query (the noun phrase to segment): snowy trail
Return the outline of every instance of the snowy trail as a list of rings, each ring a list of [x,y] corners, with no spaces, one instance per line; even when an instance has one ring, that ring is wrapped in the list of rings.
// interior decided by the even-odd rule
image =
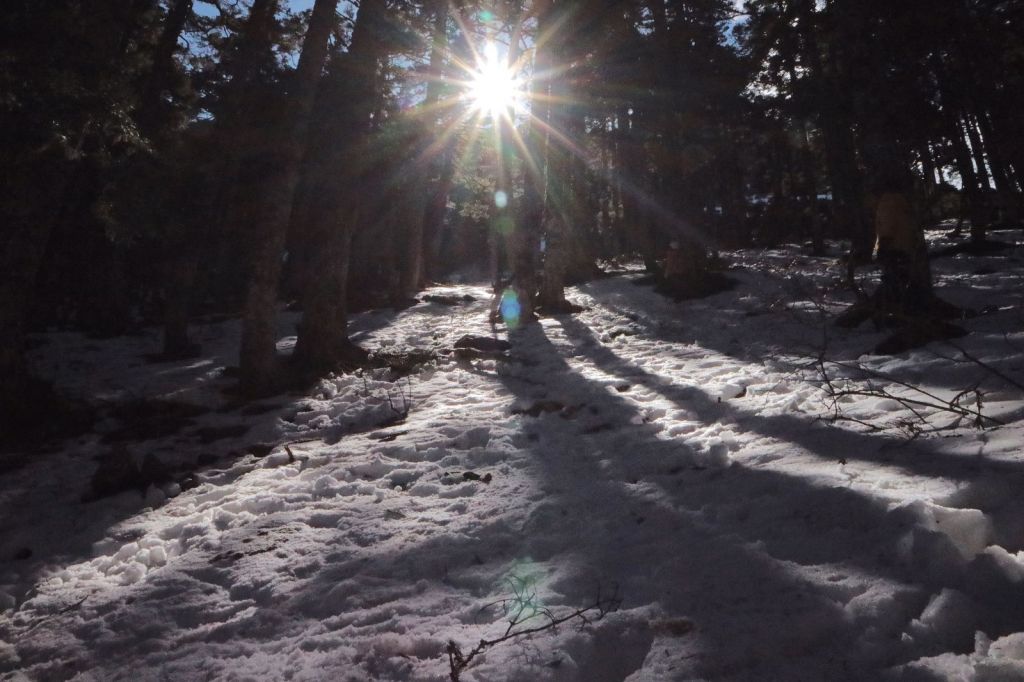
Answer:
[[[643,424],[644,405],[622,395],[612,396],[604,386],[588,381],[567,366],[546,368],[560,396],[572,396],[589,405],[599,404],[602,417],[634,426],[610,440],[578,443],[565,453],[558,446],[580,438],[567,423],[540,426],[536,457],[544,479],[554,482],[544,507],[533,512],[542,519],[530,527],[532,556],[550,561],[544,551],[552,525],[566,524],[565,514],[575,520],[573,556],[576,566],[565,569],[577,590],[605,576],[623,576],[624,607],[636,606],[637,648],[643,649],[643,675],[650,679],[683,679],[734,674],[755,663],[760,675],[792,678],[794,673],[786,659],[798,659],[813,651],[833,639],[837,645],[828,664],[818,671],[834,677],[841,659],[842,610],[831,600],[818,597],[816,586],[749,543],[735,528],[723,533],[721,524],[708,522],[701,504],[695,504],[692,488],[699,487],[711,499],[748,494],[760,486],[766,495],[790,495],[798,484],[770,474],[770,481],[737,482],[746,476],[737,468],[721,468],[721,454],[714,453],[709,462],[675,443],[659,439],[657,426]],[[697,635],[679,640],[663,638],[655,647],[639,625],[658,614],[667,617],[687,616],[701,625]],[[543,354],[558,365],[559,351],[553,346]],[[718,420],[710,415],[701,415],[709,424]],[[753,513],[771,513],[770,507]],[[577,602],[586,596],[577,592]]]
[[[218,408],[171,433],[126,444],[137,455],[151,451],[194,464],[204,453],[221,453],[197,469],[194,489],[153,488],[81,505],[93,468],[82,465],[111,449],[100,432],[11,474],[0,503],[12,518],[0,530],[0,558],[30,545],[34,558],[6,563],[0,576],[0,671],[6,679],[249,679],[442,680],[448,676],[444,648],[449,639],[465,645],[503,633],[507,619],[488,604],[509,596],[509,578],[531,585],[545,606],[566,613],[616,588],[622,609],[582,630],[570,627],[492,649],[464,674],[464,680],[567,681],[933,679],[994,679],[1024,672],[1024,597],[1024,508],[1016,495],[1024,478],[1018,421],[994,432],[961,431],[909,443],[894,430],[875,432],[825,425],[820,393],[795,366],[794,357],[820,340],[822,312],[805,300],[777,309],[795,285],[772,269],[746,267],[737,290],[697,302],[672,303],[622,277],[594,281],[570,294],[586,311],[509,332],[509,358],[441,358],[397,382],[384,371],[328,378],[309,396],[294,395],[248,411],[217,403],[219,357],[167,371],[166,385],[146,384],[147,390]],[[487,291],[458,285],[433,292],[475,299],[453,308],[424,303],[397,314],[369,313],[354,320],[354,338],[375,350],[449,349],[463,333],[489,335]],[[78,384],[141,388],[147,367],[132,362],[138,342],[108,355],[87,350]],[[893,373],[927,376],[933,355],[869,360]],[[833,341],[835,353],[853,357],[874,338],[870,329]],[[883,419],[899,413],[875,397],[848,405],[864,418]],[[1000,415],[1019,413],[1020,397],[1005,391],[992,402]],[[296,461],[279,445],[263,455],[243,454],[255,443],[289,443]],[[67,360],[83,342],[69,337],[50,352]],[[828,277],[824,261],[803,260],[807,277]],[[233,426],[249,427],[209,443],[201,436]],[[977,334],[975,353],[993,348],[995,334]],[[395,424],[395,404],[411,405],[407,419]],[[229,347],[233,326],[214,330]]]

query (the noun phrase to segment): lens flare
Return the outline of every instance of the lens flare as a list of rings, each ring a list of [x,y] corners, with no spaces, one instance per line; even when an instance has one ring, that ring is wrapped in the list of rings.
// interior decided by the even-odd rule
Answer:
[[[518,296],[512,288],[506,288],[502,295],[499,306],[499,310],[506,325],[510,329],[515,329],[519,325],[522,309]]]
[[[491,229],[496,233],[502,236],[508,236],[514,231],[515,227],[514,219],[506,213],[495,217],[491,222]]]

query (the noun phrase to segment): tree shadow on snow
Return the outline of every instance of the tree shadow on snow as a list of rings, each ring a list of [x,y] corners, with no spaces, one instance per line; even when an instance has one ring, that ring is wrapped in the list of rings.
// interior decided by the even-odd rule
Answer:
[[[692,343],[742,361],[758,360],[778,354],[784,348],[786,355],[804,356],[810,362],[823,353],[828,360],[855,363],[892,332],[888,329],[872,330],[868,324],[858,331],[835,328],[833,314],[818,305],[824,301],[805,300],[806,291],[790,292],[785,289],[791,285],[789,278],[777,273],[738,272],[742,296],[715,296],[672,306],[659,298],[629,297],[629,307],[619,301],[616,289],[605,281],[590,282],[580,289],[609,310],[630,320],[629,326],[643,338],[679,344]],[[934,352],[934,361],[949,360],[942,363],[940,373],[931,365],[923,377],[911,363],[900,364],[888,371],[895,379],[932,388],[960,391],[981,381],[987,387],[1009,388],[1007,384],[975,363],[955,360],[959,353],[952,345],[935,342],[914,352]],[[783,336],[766,336],[764,321],[766,315],[786,315],[791,321],[791,325],[775,327],[774,332]],[[1003,330],[991,331],[979,321],[970,324],[972,335],[1001,339]],[[809,305],[777,308],[781,300]],[[688,313],[699,315],[700,325],[688,318]],[[988,324],[992,318],[978,318]],[[1017,303],[1013,298],[1003,303]]]
[[[444,642],[468,626],[501,617],[480,612],[515,562],[531,559],[548,567],[552,589],[569,609],[591,601],[596,585],[617,585],[624,600],[622,620],[596,625],[582,636],[559,639],[577,666],[554,679],[617,682],[642,666],[665,679],[718,678],[798,679],[810,673],[823,679],[861,679],[902,660],[900,633],[925,606],[930,592],[917,585],[917,569],[900,561],[899,547],[915,520],[888,512],[884,500],[783,472],[709,461],[647,422],[641,405],[615,390],[614,383],[641,384],[711,425],[728,416],[739,429],[794,443],[823,460],[856,459],[898,465],[923,475],[971,479],[980,473],[971,463],[944,453],[893,454],[880,448],[894,439],[817,427],[795,416],[765,417],[716,400],[698,388],[671,383],[613,354],[574,318],[557,320],[579,357],[615,380],[590,379],[572,368],[539,324],[513,333],[513,356],[531,364],[509,363],[498,377],[523,411],[520,446],[526,449],[540,500],[512,500],[501,516],[438,524],[433,532],[410,534],[401,516],[381,507],[378,535],[353,538],[345,522],[366,505],[318,512],[303,520],[270,516],[222,535],[219,547],[196,552],[131,588],[128,604],[107,603],[99,595],[41,628],[66,627],[92,648],[59,652],[73,668],[75,660],[136,661],[141,651],[164,674],[181,679],[235,674],[229,642],[240,652],[291,641],[289,656],[313,656],[326,663],[353,659],[370,679],[419,679],[425,669],[445,674]],[[501,679],[524,680],[552,659],[542,650]],[[897,585],[902,597],[873,607],[870,590],[875,580]],[[46,662],[54,652],[35,642],[19,650],[26,664]],[[1019,475],[1019,467],[985,463],[985,471]],[[438,625],[436,614],[448,614],[449,626]],[[695,631],[671,626],[692,621]],[[373,650],[350,652],[373,641]],[[315,545],[290,544],[301,537]]]
[[[971,480],[985,474],[1024,476],[1024,464],[975,458],[943,452],[939,447],[929,447],[931,442],[909,443],[905,438],[879,433],[863,433],[831,426],[808,418],[789,415],[766,415],[736,407],[735,401],[720,401],[694,385],[680,385],[650,372],[622,358],[602,344],[588,327],[571,318],[561,318],[561,326],[576,348],[600,369],[610,374],[641,385],[663,396],[681,408],[695,409],[705,423],[719,422],[726,416],[744,429],[782,441],[789,441],[804,448],[809,453],[826,461],[857,460],[898,466],[923,476]]]
[[[552,398],[571,409],[523,421],[540,482],[545,482],[549,497],[525,525],[524,551],[536,560],[567,561],[578,567],[557,584],[563,593],[580,600],[586,576],[619,582],[627,608],[656,603],[670,617],[690,618],[698,625],[694,644],[683,644],[685,675],[698,676],[800,674],[808,661],[832,680],[848,678],[855,670],[880,669],[898,662],[900,629],[922,610],[929,592],[914,587],[914,567],[901,565],[898,548],[915,522],[909,516],[887,513],[886,503],[847,488],[831,487],[799,476],[738,466],[705,468],[683,445],[660,437],[657,426],[645,424],[642,410],[608,385],[586,378],[571,368],[538,325],[519,331],[521,346],[542,363],[543,386],[513,374],[504,380],[520,403]],[[576,349],[607,373],[648,384],[682,407],[696,409],[704,423],[714,423],[735,409],[718,403],[698,389],[671,388],[601,348],[585,326],[569,318],[559,318]],[[744,429],[754,422],[761,434],[786,440],[796,435],[802,446],[824,458],[836,458],[836,433],[807,438],[807,423],[793,418],[744,419],[737,414]],[[871,580],[900,583],[906,596],[866,618],[845,605],[870,588]],[[880,650],[851,651],[850,642],[867,634],[885,644]],[[879,446],[874,438],[851,434],[839,451]],[[563,558],[557,536],[567,526],[578,541]],[[606,431],[573,416],[586,413],[609,426]]]
[[[690,660],[679,674],[687,677],[735,675],[754,669],[765,675],[798,669],[800,660],[812,655],[820,669],[842,677],[847,662],[846,641],[854,632],[840,602],[826,590],[787,567],[787,562],[852,564],[878,569],[877,563],[863,561],[863,555],[895,541],[901,529],[884,525],[884,506],[849,492],[833,494],[795,477],[740,468],[703,469],[677,444],[659,438],[657,428],[642,423],[642,411],[604,385],[587,379],[571,369],[537,325],[520,333],[544,364],[545,385],[536,386],[512,376],[505,382],[520,401],[535,400],[545,392],[610,424],[606,432],[551,413],[524,424],[540,481],[546,482],[548,497],[525,526],[524,551],[534,559],[576,566],[557,585],[570,598],[581,599],[592,578],[618,582],[627,608],[657,604],[666,618],[692,618],[697,628],[691,643],[683,642],[680,660]],[[866,541],[840,527],[847,545],[814,546],[792,541],[794,526],[802,538],[840,520],[851,529],[875,528]],[[744,529],[744,518],[763,513],[778,514],[778,530],[769,537],[752,537]],[[556,538],[567,526],[577,541],[565,557]],[[758,509],[757,500],[794,500],[782,509]],[[660,644],[650,650],[649,660],[660,654]],[[595,448],[610,447],[615,451],[593,452]],[[893,568],[887,578],[896,579],[899,572]]]

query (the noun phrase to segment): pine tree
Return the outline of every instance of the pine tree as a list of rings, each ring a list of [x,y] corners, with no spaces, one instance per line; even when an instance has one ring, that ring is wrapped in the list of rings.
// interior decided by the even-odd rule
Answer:
[[[366,218],[364,205],[374,193],[374,175],[363,172],[377,98],[380,61],[385,56],[386,10],[383,0],[363,0],[358,10],[348,51],[335,58],[323,102],[332,106],[334,124],[323,132],[327,137],[315,171],[320,205],[308,212],[303,234],[316,248],[308,251],[307,276],[303,278],[303,316],[295,351],[295,361],[303,370],[315,373],[331,369],[354,352],[347,335],[347,308],[349,259],[353,233],[359,221]]]
[[[248,290],[244,309],[240,359],[242,387],[247,394],[256,395],[275,390],[278,378],[276,320],[279,278],[290,213],[299,175],[300,165],[305,148],[315,96],[328,51],[328,39],[336,22],[337,0],[316,0],[297,68],[293,78],[279,140],[272,141],[256,165],[262,175],[257,184],[259,197],[251,197],[254,206],[249,237],[254,244],[250,255]],[[253,10],[265,12],[265,23],[257,24],[261,29],[271,22],[277,3],[269,0],[265,5],[255,4]]]

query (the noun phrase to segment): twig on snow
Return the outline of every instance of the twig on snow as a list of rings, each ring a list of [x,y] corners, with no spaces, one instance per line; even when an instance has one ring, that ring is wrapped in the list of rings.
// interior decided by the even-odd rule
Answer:
[[[449,678],[451,682],[460,682],[461,674],[468,668],[475,658],[494,646],[523,637],[543,632],[556,630],[560,625],[577,620],[582,628],[618,609],[621,603],[616,587],[610,597],[604,597],[599,589],[595,600],[586,606],[558,616],[549,609],[539,604],[530,583],[512,578],[513,596],[493,603],[487,606],[501,605],[509,619],[505,634],[493,639],[482,639],[470,652],[464,653],[454,640],[450,640],[445,649],[449,663]],[[524,624],[536,618],[543,618],[546,622],[530,627],[524,627]]]

